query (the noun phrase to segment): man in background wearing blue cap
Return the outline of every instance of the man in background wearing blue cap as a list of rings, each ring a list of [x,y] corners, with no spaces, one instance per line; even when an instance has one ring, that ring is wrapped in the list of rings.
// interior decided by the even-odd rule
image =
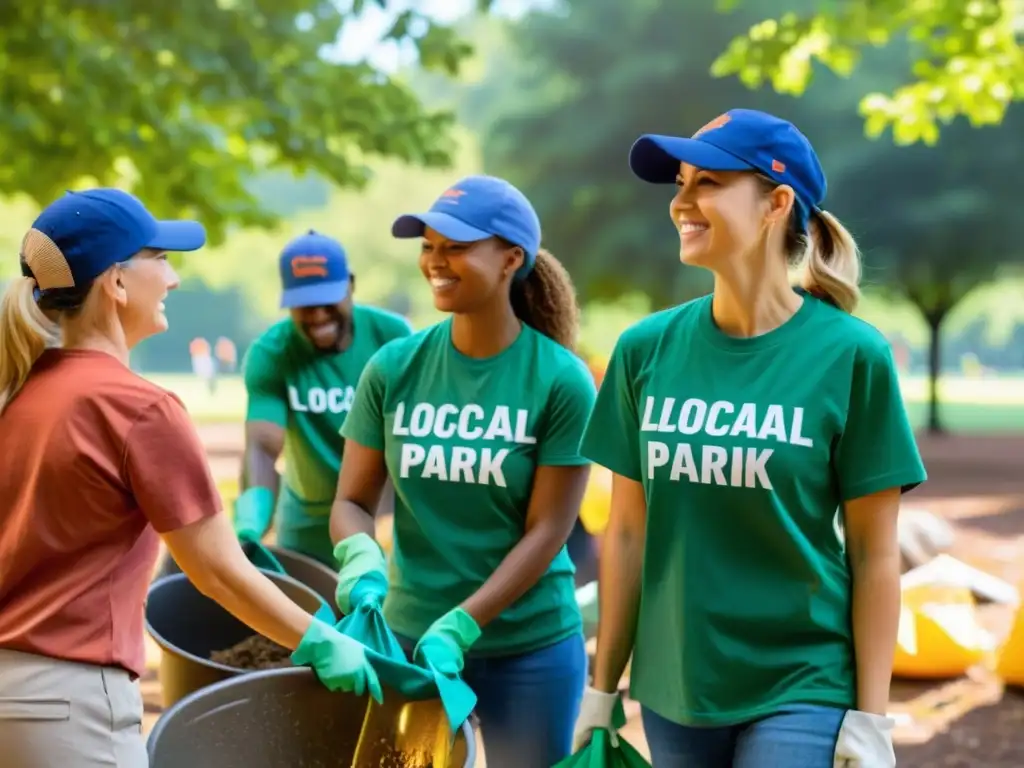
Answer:
[[[343,246],[332,238],[312,231],[291,241],[280,255],[280,273],[283,290],[281,306],[291,314],[267,330],[249,349],[242,366],[248,398],[242,492],[235,506],[235,530],[242,541],[259,541],[267,532],[277,507],[277,544],[336,567],[327,525],[345,445],[340,430],[351,407],[356,385],[369,358],[389,341],[412,333],[406,319],[382,309],[353,303],[355,281]],[[285,476],[280,483],[275,465],[282,451],[285,457]]]

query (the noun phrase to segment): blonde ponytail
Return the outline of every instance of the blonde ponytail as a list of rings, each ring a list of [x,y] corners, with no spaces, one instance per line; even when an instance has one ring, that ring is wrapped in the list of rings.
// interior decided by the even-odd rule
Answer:
[[[852,236],[834,216],[824,211],[816,211],[811,215],[810,236],[803,260],[800,281],[801,286],[810,293],[829,300],[842,310],[852,314],[860,299],[859,283],[861,275],[861,262],[859,250]]]
[[[14,279],[7,288],[0,302],[0,415],[23,386],[35,362],[47,347],[59,342],[59,330],[56,324],[47,318],[37,304],[34,296],[35,280],[30,277],[20,277]]]

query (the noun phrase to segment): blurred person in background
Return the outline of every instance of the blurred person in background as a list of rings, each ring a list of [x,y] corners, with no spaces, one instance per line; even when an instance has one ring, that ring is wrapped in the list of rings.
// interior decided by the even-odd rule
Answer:
[[[897,519],[901,494],[927,479],[906,413],[889,344],[875,328],[850,315],[859,297],[860,258],[852,237],[832,215],[820,209],[826,190],[825,176],[810,142],[791,123],[757,111],[735,109],[709,123],[692,138],[644,135],[631,149],[630,168],[645,182],[678,186],[668,210],[681,242],[681,261],[713,272],[714,294],[653,315],[626,330],[616,345],[580,450],[614,473],[610,519],[602,545],[598,642],[592,685],[585,693],[575,743],[585,744],[594,728],[609,728],[620,678],[632,652],[631,695],[640,705],[655,768],[817,768],[834,765],[893,767],[892,720],[886,717],[901,598]],[[801,289],[790,286],[789,267],[802,268]],[[834,526],[838,514],[845,530],[845,547]]]
[[[442,194],[427,214],[399,216],[391,230],[396,237],[421,239],[420,268],[433,293],[435,308],[450,315],[446,320],[382,349],[366,367],[343,431],[347,446],[331,520],[339,563],[338,605],[345,613],[367,600],[382,600],[385,619],[416,662],[446,672],[459,672],[478,695],[477,712],[488,768],[548,768],[568,754],[587,667],[582,624],[566,542],[577,519],[590,465],[579,453],[579,441],[596,392],[593,379],[573,350],[578,330],[578,308],[571,280],[559,262],[541,247],[540,223],[530,202],[510,183],[487,175],[464,178]],[[395,488],[394,547],[388,572],[374,535],[374,510],[389,476]]]
[[[209,343],[205,338],[197,337],[190,342],[189,349],[193,372],[195,376],[204,382],[210,394],[215,394],[216,390],[217,367]]]
[[[222,336],[218,338],[215,344],[215,356],[217,361],[218,371],[229,374],[234,373],[237,365],[237,347],[231,339]]]
[[[255,341],[244,356],[243,375],[248,398],[241,493],[235,504],[235,530],[241,541],[261,541],[274,519],[277,544],[336,567],[329,530],[330,512],[346,445],[340,430],[352,406],[356,385],[370,357],[389,341],[410,335],[411,327],[404,318],[386,310],[354,303],[355,277],[351,272],[346,252],[338,241],[312,230],[288,243],[278,258],[282,290],[281,305],[290,315],[270,328]],[[284,453],[284,478],[280,479],[275,464]],[[390,491],[383,505],[390,510]]]
[[[334,689],[381,692],[361,646],[296,605],[246,559],[221,508],[202,445],[179,399],[129,370],[129,351],[143,339],[168,329],[163,301],[179,280],[166,258],[169,251],[195,251],[205,244],[205,230],[195,221],[157,221],[134,196],[111,188],[64,195],[41,213],[22,242],[21,276],[9,286],[0,305],[0,740],[3,768],[54,766],[142,768],[149,764],[141,731],[143,704],[137,681],[145,669],[143,605],[161,538],[197,588],[257,632],[294,651],[295,664],[311,664],[324,684]]]

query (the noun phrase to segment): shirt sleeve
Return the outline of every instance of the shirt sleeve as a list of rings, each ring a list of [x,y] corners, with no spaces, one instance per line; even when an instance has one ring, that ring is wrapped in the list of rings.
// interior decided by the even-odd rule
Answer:
[[[549,397],[543,431],[539,437],[538,456],[538,466],[581,466],[591,463],[580,452],[580,442],[596,396],[596,388],[592,377],[582,364],[565,367],[553,384]]]
[[[288,411],[286,387],[280,373],[280,367],[269,352],[258,343],[248,349],[243,365],[243,378],[247,394],[246,421],[264,421],[286,428]]]
[[[384,398],[386,387],[385,375],[381,367],[381,355],[379,350],[368,362],[364,368],[357,385],[352,406],[344,421],[341,432],[343,438],[375,450],[383,451],[385,446],[384,435]]]
[[[617,342],[609,361],[604,378],[582,440],[581,452],[585,457],[617,474],[639,482],[643,479],[639,446],[639,412],[633,385],[635,374],[629,370],[629,340],[625,333]]]
[[[893,358],[888,345],[859,350],[853,373],[850,401],[844,428],[835,449],[834,460],[841,496],[846,501],[898,486],[905,492],[924,482],[927,476],[906,411]]]
[[[182,403],[171,394],[167,394],[148,408],[138,417],[127,435],[125,453],[125,473],[129,487],[139,507],[158,533],[166,533],[218,514],[222,509],[221,498],[210,472],[205,451]]]

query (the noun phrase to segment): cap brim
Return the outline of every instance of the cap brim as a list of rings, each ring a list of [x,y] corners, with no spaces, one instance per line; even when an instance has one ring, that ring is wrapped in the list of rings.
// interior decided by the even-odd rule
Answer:
[[[395,238],[403,239],[421,237],[427,227],[436,231],[444,237],[459,242],[474,242],[492,237],[493,234],[469,225],[451,215],[439,211],[413,215],[409,214],[398,217],[392,225],[392,233]]]
[[[684,163],[710,171],[748,171],[753,169],[751,165],[728,152],[707,142],[696,139],[647,134],[640,137],[631,148],[629,158],[630,168],[637,177],[650,183],[659,184],[674,183],[679,172],[679,164]]]
[[[280,306],[285,309],[298,308],[314,306],[324,306],[337,304],[346,298],[349,292],[350,281],[345,281],[326,282],[303,286],[283,291]]]
[[[163,220],[157,222],[157,232],[146,247],[162,251],[185,252],[198,250],[206,244],[206,231],[202,224],[196,221],[184,220]]]

